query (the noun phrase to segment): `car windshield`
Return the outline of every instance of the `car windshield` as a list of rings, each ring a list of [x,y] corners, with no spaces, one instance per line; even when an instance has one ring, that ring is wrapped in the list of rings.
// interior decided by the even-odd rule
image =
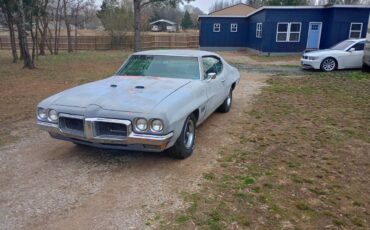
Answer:
[[[352,41],[343,41],[337,44],[332,47],[331,48],[331,49],[336,50],[344,50],[348,47],[354,44],[356,42]]]
[[[200,79],[200,75],[199,68],[198,58],[194,57],[167,56],[165,55],[133,55],[127,62],[117,73],[117,75],[128,76],[126,75],[135,76],[141,76],[160,77],[171,78],[194,79]]]

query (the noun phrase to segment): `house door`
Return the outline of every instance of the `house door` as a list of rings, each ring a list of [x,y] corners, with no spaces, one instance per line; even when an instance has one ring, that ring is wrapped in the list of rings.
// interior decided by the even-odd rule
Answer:
[[[307,42],[307,49],[319,49],[320,42],[321,36],[322,23],[320,22],[310,22],[309,25],[308,35]]]

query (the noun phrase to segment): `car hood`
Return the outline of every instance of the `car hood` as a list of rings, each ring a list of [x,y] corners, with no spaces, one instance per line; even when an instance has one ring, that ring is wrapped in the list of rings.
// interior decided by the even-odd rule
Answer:
[[[153,77],[121,76],[114,76],[109,78],[102,80],[82,85],[68,90],[61,93],[52,103],[54,105],[77,107],[87,108],[90,105],[96,105],[104,109],[129,112],[139,112],[137,113],[150,112],[157,105],[167,97],[182,87],[190,83],[193,80],[183,79],[177,79]]]
[[[303,54],[306,56],[323,56],[334,55],[339,54],[344,52],[346,51],[340,50],[325,49],[323,50],[313,51]]]

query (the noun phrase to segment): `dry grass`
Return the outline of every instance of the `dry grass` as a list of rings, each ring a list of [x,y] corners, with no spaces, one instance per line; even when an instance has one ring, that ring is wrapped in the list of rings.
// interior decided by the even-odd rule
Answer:
[[[244,121],[239,121],[243,127],[244,132],[238,133],[231,131],[228,135],[239,136],[239,143],[220,151],[219,167],[204,175],[204,183],[200,193],[183,195],[190,206],[186,211],[172,215],[160,224],[165,228],[238,229],[242,228],[259,229],[367,229],[369,225],[370,193],[370,182],[368,176],[370,172],[370,138],[369,134],[370,120],[370,76],[357,72],[339,72],[332,74],[323,74],[301,78],[276,77],[269,81],[270,86],[257,98],[251,111],[245,111]]]
[[[28,119],[33,118],[35,114],[35,108],[38,102],[47,97],[68,88],[87,82],[103,78],[113,73],[117,69],[127,56],[127,52],[118,51],[102,52],[81,52],[72,54],[62,53],[59,55],[49,55],[45,57],[40,57],[37,63],[37,69],[33,70],[22,69],[22,63],[12,64],[8,51],[0,51],[0,122],[2,126],[0,130],[0,145],[9,142],[4,139],[10,139],[11,125],[12,123]]]

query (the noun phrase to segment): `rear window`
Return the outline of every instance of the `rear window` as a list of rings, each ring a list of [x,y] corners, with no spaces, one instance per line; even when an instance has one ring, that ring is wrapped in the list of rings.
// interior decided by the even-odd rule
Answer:
[[[200,79],[200,75],[199,68],[198,58],[194,57],[181,57],[177,56],[155,55],[133,55],[127,62],[123,68],[118,71],[117,75],[139,76],[158,77],[172,78],[193,79]]]

